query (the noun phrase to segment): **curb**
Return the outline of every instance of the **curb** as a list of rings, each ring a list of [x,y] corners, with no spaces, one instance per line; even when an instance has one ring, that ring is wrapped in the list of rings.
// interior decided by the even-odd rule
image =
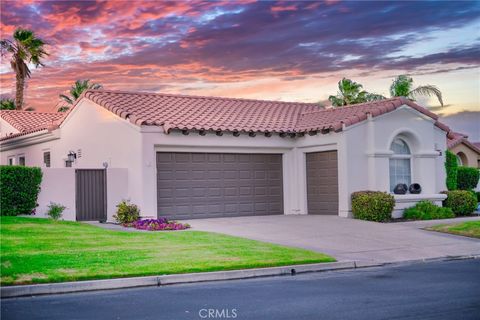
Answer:
[[[438,258],[434,258],[393,262],[351,261],[297,265],[263,268],[197,273],[164,275],[100,280],[93,280],[70,282],[29,285],[9,286],[0,288],[0,298],[9,298],[27,296],[56,294],[114,289],[169,285],[187,283],[255,278],[262,277],[293,275],[302,273],[319,272],[389,266],[399,266],[423,263],[458,260],[476,259],[480,259],[480,255],[469,255],[465,256],[453,256]]]
[[[344,269],[351,269],[355,268],[355,262],[351,261],[343,262],[322,263],[275,267],[211,272],[152,276],[98,280],[93,280],[31,285],[24,285],[0,287],[0,298],[6,298],[37,295],[42,295],[66,293],[89,291],[126,288],[169,285],[176,284],[199,282],[228,280],[287,275],[294,275],[298,273],[326,271]]]

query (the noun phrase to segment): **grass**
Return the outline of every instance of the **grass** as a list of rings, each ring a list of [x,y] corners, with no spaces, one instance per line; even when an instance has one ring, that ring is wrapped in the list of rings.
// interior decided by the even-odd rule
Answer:
[[[429,230],[446,233],[464,236],[468,237],[479,238],[480,240],[480,221],[469,221],[467,222],[451,224],[443,224],[437,225],[427,228]]]
[[[198,231],[142,232],[134,232],[112,231],[81,223],[57,221],[35,218],[11,217],[0,217],[1,237],[1,285],[9,285],[56,282],[138,276],[227,270],[336,261],[331,257],[320,253],[218,234]]]

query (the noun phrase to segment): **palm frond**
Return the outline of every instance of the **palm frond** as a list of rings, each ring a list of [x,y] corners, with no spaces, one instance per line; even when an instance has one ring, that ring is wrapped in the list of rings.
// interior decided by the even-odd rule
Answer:
[[[62,94],[60,94],[59,97],[61,98],[69,104],[72,104],[73,106],[74,102],[69,96]]]
[[[408,97],[410,98],[414,98],[419,95],[428,96],[434,96],[437,98],[443,108],[443,103],[442,94],[440,90],[436,86],[432,85],[423,85],[425,86],[420,86],[409,92]]]

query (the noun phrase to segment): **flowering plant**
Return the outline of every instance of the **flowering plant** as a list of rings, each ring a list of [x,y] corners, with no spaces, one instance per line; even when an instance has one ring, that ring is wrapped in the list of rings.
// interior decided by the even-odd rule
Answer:
[[[174,221],[170,221],[166,218],[162,218],[156,219],[150,219],[138,220],[133,222],[131,226],[137,229],[144,230],[154,231],[169,230],[182,230],[190,228],[190,224],[184,224]]]

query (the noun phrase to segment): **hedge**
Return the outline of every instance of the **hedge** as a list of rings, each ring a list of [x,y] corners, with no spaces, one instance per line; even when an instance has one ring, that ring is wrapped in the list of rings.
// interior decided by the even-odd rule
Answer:
[[[415,206],[405,209],[403,217],[406,219],[422,220],[443,219],[456,217],[451,208],[437,206],[433,203],[429,201],[423,200],[418,202]]]
[[[40,185],[42,180],[42,173],[41,169],[36,167],[14,166],[0,166],[0,215],[5,215],[12,216],[20,214],[31,214],[37,205],[37,200],[40,189]]]
[[[360,191],[352,193],[352,211],[354,218],[364,220],[382,222],[390,220],[395,204],[394,196],[385,192],[375,191]]]
[[[444,207],[451,208],[455,215],[462,216],[472,214],[476,210],[477,206],[477,199],[474,192],[465,190],[454,190],[446,192],[447,196],[443,203]]]
[[[448,150],[446,152],[445,168],[446,170],[446,185],[448,190],[456,190],[457,188],[457,177],[458,165],[456,155]]]
[[[461,190],[470,190],[475,189],[479,181],[480,176],[480,172],[479,169],[471,167],[466,167],[460,166],[462,167],[458,167],[457,176],[457,188]]]

